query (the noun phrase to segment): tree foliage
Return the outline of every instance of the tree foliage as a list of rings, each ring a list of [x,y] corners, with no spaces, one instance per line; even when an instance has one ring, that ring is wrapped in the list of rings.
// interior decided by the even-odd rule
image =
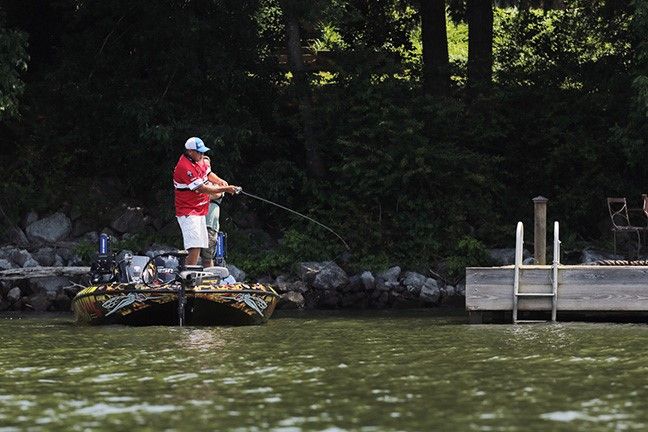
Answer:
[[[19,114],[19,99],[24,90],[24,83],[21,76],[27,69],[27,35],[23,32],[7,28],[3,11],[0,7],[0,122],[15,117]]]
[[[286,31],[282,5],[276,0],[160,0],[60,1],[48,3],[47,12],[57,22],[46,35],[21,0],[9,0],[8,19],[16,30],[0,30],[0,94],[5,116],[0,137],[9,149],[0,160],[14,176],[2,182],[2,194],[14,218],[29,209],[54,210],[66,202],[80,211],[106,217],[106,210],[125,200],[144,204],[155,217],[172,221],[170,174],[187,136],[200,135],[211,148],[218,174],[252,192],[293,207],[331,225],[351,243],[355,265],[402,263],[421,268],[450,256],[451,267],[483,255],[482,246],[510,246],[514,222],[531,218],[531,198],[540,194],[549,197],[549,218],[560,220],[576,240],[606,239],[604,197],[618,194],[637,201],[647,182],[648,50],[648,8],[646,0],[573,1],[564,10],[495,9],[493,32],[493,80],[491,91],[467,99],[465,44],[465,1],[448,2],[456,24],[448,25],[452,82],[448,96],[441,101],[424,97],[419,3],[405,0],[333,0],[284,2],[298,15],[304,52],[317,60],[309,76],[312,94],[312,130],[327,171],[321,180],[308,176],[301,114],[285,64]],[[224,225],[236,240],[231,247],[261,272],[286,265],[294,258],[322,258],[340,253],[339,245],[323,231],[277,209],[241,199],[228,201]],[[33,57],[29,74],[22,76],[28,53]],[[36,43],[27,50],[27,38],[33,35]]]

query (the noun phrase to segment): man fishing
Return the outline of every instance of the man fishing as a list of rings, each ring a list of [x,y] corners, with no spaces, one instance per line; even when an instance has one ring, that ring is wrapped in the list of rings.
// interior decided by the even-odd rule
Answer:
[[[209,211],[209,204],[212,197],[218,198],[224,193],[236,194],[241,188],[229,184],[212,172],[210,164],[205,158],[205,153],[210,150],[199,137],[190,137],[185,144],[185,151],[180,157],[173,172],[173,178],[175,193],[175,200],[176,216],[182,232],[184,247],[189,253],[185,261],[187,265],[197,265],[200,256],[201,248],[209,248],[209,237],[206,222],[206,217]]]

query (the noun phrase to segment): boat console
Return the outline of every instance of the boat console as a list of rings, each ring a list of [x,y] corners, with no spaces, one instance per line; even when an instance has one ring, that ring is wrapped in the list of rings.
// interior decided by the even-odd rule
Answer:
[[[91,267],[91,281],[95,284],[101,284],[114,282],[123,283],[140,283],[158,285],[163,285],[177,281],[183,282],[190,286],[196,286],[204,280],[221,281],[229,277],[229,270],[223,266],[219,266],[203,268],[199,265],[184,265],[184,258],[189,254],[185,250],[164,252],[152,257],[141,255],[134,255],[130,250],[123,250],[116,254],[111,254],[109,238],[105,233],[100,236],[97,258]]]

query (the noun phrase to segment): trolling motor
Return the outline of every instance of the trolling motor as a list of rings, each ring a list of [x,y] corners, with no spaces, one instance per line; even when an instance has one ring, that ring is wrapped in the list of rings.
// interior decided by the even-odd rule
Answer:
[[[215,266],[225,266],[225,259],[227,255],[227,234],[223,232],[219,231],[217,234],[213,258]]]
[[[110,238],[107,234],[103,233],[99,236],[98,248],[98,252],[96,261],[92,263],[90,272],[91,274],[91,279],[92,283],[106,283],[112,281],[115,275],[115,261],[110,251]]]

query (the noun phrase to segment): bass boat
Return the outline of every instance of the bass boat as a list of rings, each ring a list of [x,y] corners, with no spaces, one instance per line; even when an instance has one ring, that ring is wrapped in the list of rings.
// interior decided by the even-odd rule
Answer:
[[[77,322],[84,324],[167,325],[190,325],[199,326],[222,325],[252,325],[265,323],[273,313],[279,296],[270,286],[261,284],[246,284],[234,281],[226,267],[204,267],[183,265],[187,251],[166,252],[151,257],[134,255],[128,251],[123,251],[116,255],[110,255],[108,237],[101,234],[98,257],[91,267],[90,277],[92,285],[81,290],[72,301],[72,306]]]

